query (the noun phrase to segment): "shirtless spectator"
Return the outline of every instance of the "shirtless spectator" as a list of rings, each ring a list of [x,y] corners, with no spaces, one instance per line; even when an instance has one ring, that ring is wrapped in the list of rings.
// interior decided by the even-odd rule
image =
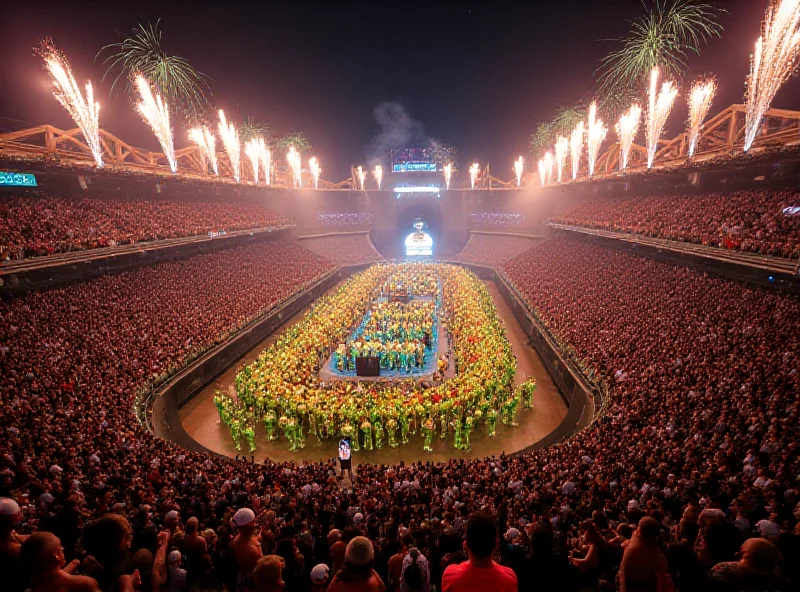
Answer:
[[[31,535],[22,545],[20,555],[22,567],[30,574],[30,592],[52,592],[56,590],[60,592],[99,592],[98,582],[90,577],[74,574],[80,564],[79,560],[74,560],[67,565],[60,539],[51,533],[44,532]]]

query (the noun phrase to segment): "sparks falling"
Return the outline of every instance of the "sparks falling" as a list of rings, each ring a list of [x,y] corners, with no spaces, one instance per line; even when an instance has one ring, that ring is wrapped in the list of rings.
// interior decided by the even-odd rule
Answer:
[[[383,173],[381,165],[376,165],[375,170],[374,168],[373,174],[376,180],[378,189],[380,191],[381,187]]]
[[[99,136],[99,103],[95,102],[91,82],[87,82],[85,99],[73,75],[65,56],[47,39],[41,45],[38,50],[45,63],[45,67],[53,80],[54,90],[53,94],[60,104],[66,109],[81,131],[98,167],[103,168],[102,149]]]
[[[569,149],[570,142],[568,138],[562,136],[558,138],[555,147],[555,159],[557,171],[557,179],[558,183],[561,183],[563,178],[563,171]]]
[[[608,129],[603,120],[597,117],[597,105],[594,101],[590,107],[587,131],[587,146],[588,166],[589,176],[593,176],[597,157],[599,153],[599,149],[606,137]]]
[[[241,145],[238,132],[233,122],[228,123],[223,110],[219,110],[219,132],[223,145],[228,156],[233,177],[237,183],[240,182],[241,174],[240,162],[241,158]]]
[[[519,156],[517,160],[514,163],[514,170],[518,187],[522,186],[521,185],[521,181],[524,168],[524,164],[523,157]]]
[[[190,140],[196,144],[202,151],[203,156],[210,165],[215,175],[219,174],[215,148],[216,140],[215,136],[208,127],[203,126],[198,128],[194,128],[190,130],[189,135]]]
[[[747,84],[746,103],[746,117],[744,151],[748,151],[754,142],[770,104],[780,88],[791,76],[800,61],[800,0],[771,0],[762,29],[762,34],[756,43]]]
[[[622,115],[616,127],[616,131],[619,138],[620,148],[619,164],[621,170],[627,169],[631,148],[638,132],[641,121],[642,108],[638,105],[634,103],[628,111]]]
[[[694,155],[702,124],[708,114],[712,101],[717,89],[716,81],[712,79],[703,81],[699,81],[695,83],[688,98],[689,110],[688,143],[688,154],[690,158]]]
[[[318,189],[318,183],[321,170],[319,163],[316,157],[311,157],[309,160],[309,169],[311,173],[312,177],[314,181],[314,185],[315,189]]]
[[[136,75],[135,84],[141,98],[136,108],[145,121],[151,128],[156,136],[169,163],[172,173],[177,171],[177,162],[175,156],[172,130],[170,124],[168,105],[164,102],[159,94],[153,95],[149,82],[142,75]]]
[[[263,138],[259,138],[260,142],[260,159],[262,167],[264,170],[265,182],[268,186],[271,182],[271,153],[266,143]]]
[[[296,150],[294,146],[291,146],[287,154],[287,160],[293,173],[294,186],[298,188],[302,188],[302,165],[300,153]]]
[[[476,162],[471,165],[469,169],[470,181],[471,185],[471,189],[475,189],[475,185],[480,169],[480,165]]]
[[[575,180],[578,174],[580,166],[580,160],[583,147],[584,135],[584,122],[580,121],[571,133],[570,144],[570,151],[572,170],[572,179]]]
[[[655,67],[651,73],[649,91],[649,106],[646,125],[646,134],[648,161],[648,168],[652,168],[660,137],[667,119],[676,99],[678,92],[677,87],[673,81],[664,82],[658,92],[659,69]]]
[[[356,170],[359,183],[361,191],[364,191],[365,189],[366,172],[363,167],[359,165]]]
[[[452,172],[453,168],[451,163],[448,163],[443,166],[443,171],[445,179],[446,185],[446,189],[450,190],[449,189]]]
[[[254,184],[258,184],[258,179],[259,165],[261,157],[261,148],[259,144],[259,139],[254,137],[247,141],[244,146],[244,152],[250,161],[253,174],[253,180]]]

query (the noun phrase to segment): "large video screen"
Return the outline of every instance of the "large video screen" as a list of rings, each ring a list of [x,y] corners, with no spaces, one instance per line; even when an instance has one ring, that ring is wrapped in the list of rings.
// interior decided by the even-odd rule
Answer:
[[[431,257],[433,254],[433,238],[427,233],[418,231],[408,235],[405,240],[405,251],[406,257]]]

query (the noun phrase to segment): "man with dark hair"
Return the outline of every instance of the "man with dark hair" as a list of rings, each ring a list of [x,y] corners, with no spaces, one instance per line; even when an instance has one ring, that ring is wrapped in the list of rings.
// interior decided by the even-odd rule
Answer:
[[[641,518],[631,540],[625,549],[620,569],[620,588],[622,592],[643,592],[650,591],[654,592],[663,586],[672,585],[667,559],[661,550],[660,543],[661,526],[655,519],[649,516]]]
[[[509,568],[501,566],[494,562],[492,556],[497,543],[497,530],[493,519],[481,513],[475,513],[470,516],[467,522],[466,533],[466,544],[469,557],[467,562],[448,566],[442,577],[442,592],[517,592],[517,578],[513,571]]]
[[[30,592],[51,592],[55,590],[66,592],[95,592],[100,591],[97,582],[92,578],[85,576],[73,574],[80,562],[76,560],[67,565],[60,539],[51,533],[41,532],[29,536],[22,545],[20,552],[20,556],[23,567],[31,576],[30,583]]]

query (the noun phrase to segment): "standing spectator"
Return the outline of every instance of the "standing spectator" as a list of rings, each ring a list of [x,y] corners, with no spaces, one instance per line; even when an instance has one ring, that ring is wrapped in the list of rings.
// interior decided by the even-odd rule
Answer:
[[[427,559],[416,547],[412,547],[403,560],[400,582],[400,588],[401,592],[430,592],[431,585],[429,564]]]
[[[466,535],[466,542],[469,558],[467,562],[455,565],[451,565],[445,570],[442,580],[442,592],[515,592],[517,588],[517,578],[513,571],[509,568],[501,566],[494,562],[492,556],[496,547],[497,531],[494,521],[489,517],[480,513],[475,513],[470,516],[467,522]]]
[[[254,585],[253,592],[280,592],[284,589],[285,585],[282,577],[282,573],[285,565],[282,558],[276,555],[267,555],[258,560],[252,575],[253,585]]]
[[[236,566],[236,583],[237,587],[245,585],[248,577],[255,568],[257,563],[262,557],[261,541],[258,532],[255,513],[250,508],[242,508],[235,513],[231,521],[233,525],[238,531],[231,544],[234,554]]]
[[[20,508],[15,500],[8,498],[0,498],[0,573],[9,592],[15,592],[24,589],[24,576],[20,563],[20,549],[27,536],[16,534],[15,527],[20,518]]]
[[[666,558],[659,546],[660,526],[654,518],[647,516],[639,520],[638,527],[624,552],[620,569],[620,586],[621,592],[655,592],[660,589],[661,583],[671,579]]]
[[[400,592],[400,582],[403,569],[403,563],[405,558],[408,553],[408,546],[405,540],[401,540],[398,552],[391,557],[388,562],[388,590],[391,592]]]
[[[322,563],[315,566],[311,571],[310,577],[311,581],[311,592],[325,592],[330,579],[330,567],[326,564]]]
[[[385,592],[386,588],[378,574],[373,570],[374,556],[374,550],[370,540],[362,536],[356,536],[347,544],[344,567],[335,576],[329,587],[327,592]]]
[[[719,584],[722,591],[731,592],[757,590],[761,592],[786,589],[787,582],[784,581],[778,568],[779,554],[776,548],[769,540],[754,538],[744,542],[741,548],[741,557],[739,561],[726,562],[717,564],[712,570],[711,579]]]
[[[168,560],[168,586],[167,588],[168,592],[180,592],[184,587],[187,580],[187,571],[181,567],[182,556],[180,551],[174,550],[169,553]]]
[[[342,539],[341,531],[337,529],[332,529],[327,536],[330,547],[330,551],[332,563],[332,573],[336,574],[341,570],[344,565],[347,545]]]

